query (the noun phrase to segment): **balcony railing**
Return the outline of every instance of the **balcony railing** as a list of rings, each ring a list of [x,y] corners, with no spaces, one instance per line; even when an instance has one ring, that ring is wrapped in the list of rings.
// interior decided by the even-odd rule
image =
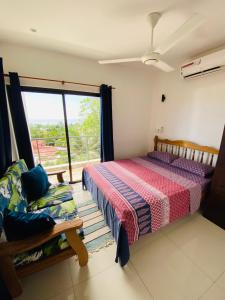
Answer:
[[[57,167],[68,166],[68,158],[66,138],[65,136],[52,136],[54,137],[42,138],[32,138],[32,145],[35,162],[43,164],[47,169],[52,169]],[[99,161],[100,153],[100,138],[96,136],[70,136],[69,140],[70,142],[70,146],[71,158],[72,166],[78,166],[83,164],[89,161]]]

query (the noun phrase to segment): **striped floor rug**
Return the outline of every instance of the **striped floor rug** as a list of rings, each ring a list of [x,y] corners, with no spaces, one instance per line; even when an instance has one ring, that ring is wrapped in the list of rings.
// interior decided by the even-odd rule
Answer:
[[[114,240],[112,236],[109,228],[106,224],[104,220],[103,216],[101,212],[98,208],[96,204],[93,200],[91,200],[86,202],[78,204],[78,213],[79,217],[83,219],[84,225],[83,227],[84,231],[85,238],[83,241],[85,244],[87,248],[90,253],[98,251],[102,248],[106,247],[114,243]]]

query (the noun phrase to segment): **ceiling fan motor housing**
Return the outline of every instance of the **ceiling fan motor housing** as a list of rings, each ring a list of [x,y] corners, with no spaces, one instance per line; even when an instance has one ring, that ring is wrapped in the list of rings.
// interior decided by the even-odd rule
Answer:
[[[157,61],[158,63],[159,58],[159,54],[155,52],[154,52],[147,54],[142,57],[142,62],[147,65],[152,65],[156,63]]]

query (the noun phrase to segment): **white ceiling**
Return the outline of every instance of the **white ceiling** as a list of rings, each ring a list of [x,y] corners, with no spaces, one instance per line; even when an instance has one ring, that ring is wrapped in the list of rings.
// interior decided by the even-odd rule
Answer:
[[[184,60],[205,51],[225,44],[225,0],[107,0],[40,0],[36,1],[32,0],[0,0],[0,41],[17,43],[87,57],[95,60],[141,56],[146,50],[149,45],[149,26],[146,20],[147,13],[154,11],[162,12],[163,16],[160,20],[155,30],[155,43],[158,44],[195,12],[205,16],[206,22],[179,44],[169,51],[164,58],[167,62],[175,64],[180,63]],[[36,33],[31,33],[30,28],[38,29]]]

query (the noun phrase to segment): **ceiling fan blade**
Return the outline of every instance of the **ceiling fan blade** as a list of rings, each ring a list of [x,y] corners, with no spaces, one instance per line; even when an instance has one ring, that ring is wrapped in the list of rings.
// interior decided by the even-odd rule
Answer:
[[[161,54],[164,54],[184,38],[202,24],[205,19],[200,15],[196,13],[190,18],[167,39],[160,45],[154,50],[157,52]]]
[[[141,58],[126,58],[128,59],[124,58],[126,59],[120,59],[106,60],[102,60],[98,61],[100,65],[101,64],[110,64],[119,63],[132,62],[141,61]]]
[[[175,69],[163,61],[161,60],[159,60],[153,64],[153,66],[165,72],[170,72],[174,70]]]

